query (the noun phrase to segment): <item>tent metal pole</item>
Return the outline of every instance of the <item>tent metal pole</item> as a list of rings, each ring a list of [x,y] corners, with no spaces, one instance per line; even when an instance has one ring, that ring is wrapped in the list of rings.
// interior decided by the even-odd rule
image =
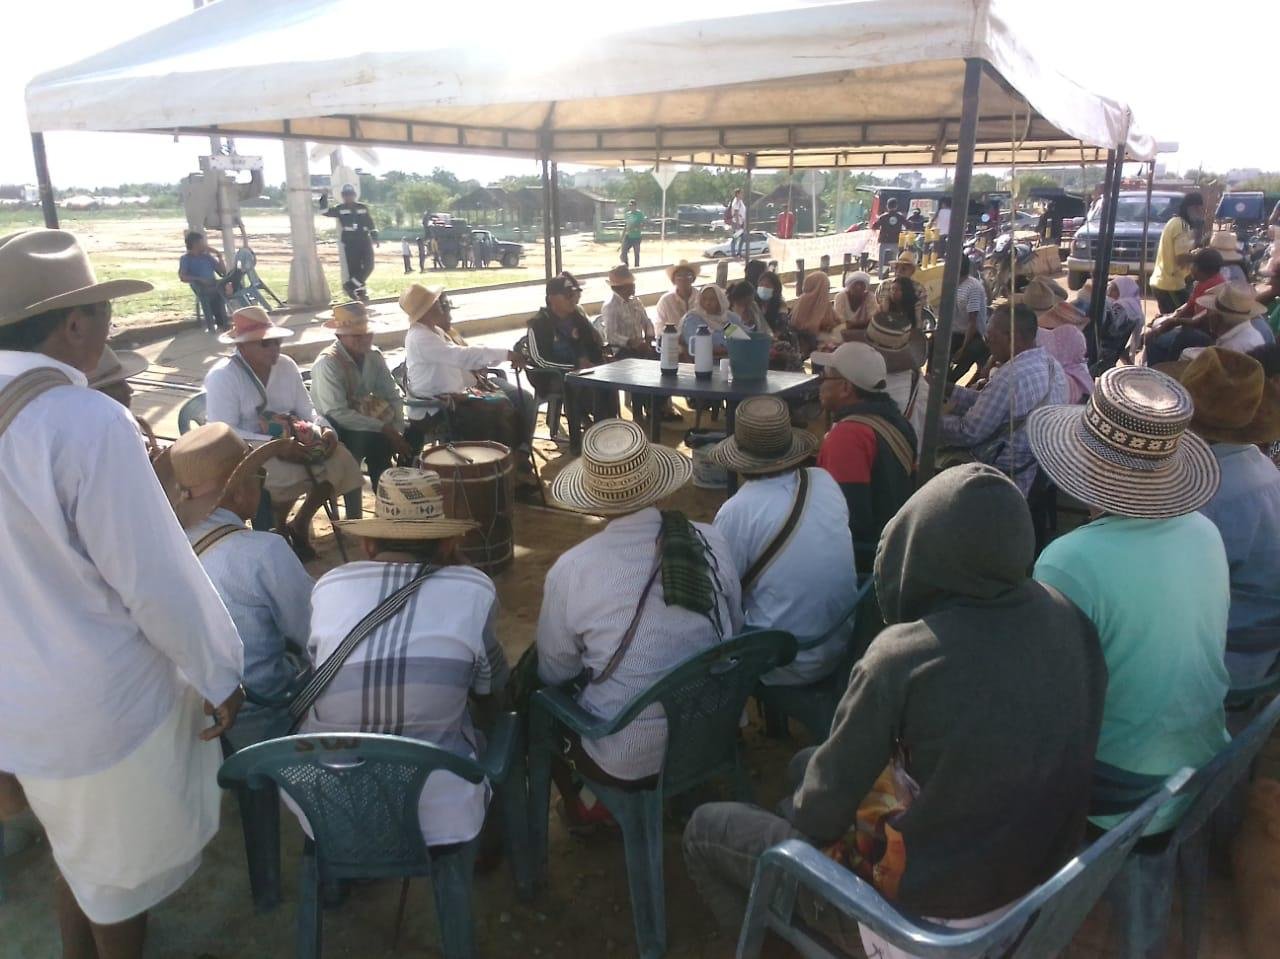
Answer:
[[[550,163],[551,205],[551,216],[554,233],[553,235],[555,271],[557,275],[563,271],[560,228],[561,230],[561,223],[558,165],[554,160]]]
[[[1125,148],[1123,144],[1118,149],[1108,151],[1108,179],[1105,195],[1099,251],[1094,266],[1090,314],[1096,331],[1100,326],[1103,318],[1118,208],[1118,198],[1122,176]]]
[[[1154,173],[1156,162],[1154,156],[1149,165],[1146,186],[1146,203],[1144,211],[1144,226],[1140,257],[1140,271],[1138,280],[1141,299],[1144,304],[1150,293],[1149,284],[1149,279],[1146,268],[1147,264],[1147,249],[1150,226],[1150,215],[1153,189]]]
[[[755,165],[755,155],[749,153],[746,158],[745,209],[743,231],[743,248],[744,278],[746,266],[750,261],[751,211],[752,203],[751,182],[753,169]]]
[[[979,107],[982,60],[969,57],[966,61],[960,133],[958,144],[952,205],[953,211],[947,243],[942,292],[928,373],[930,389],[917,481],[922,484],[932,477],[939,436],[939,425],[950,358],[956,287],[958,283],[973,169]]]
[[[542,197],[543,205],[544,250],[544,259],[545,277],[548,281],[556,274],[553,270],[552,223],[549,165],[545,155],[541,162]]]
[[[42,210],[46,228],[59,229],[59,222],[49,170],[43,133],[32,132],[31,137],[33,155]]]

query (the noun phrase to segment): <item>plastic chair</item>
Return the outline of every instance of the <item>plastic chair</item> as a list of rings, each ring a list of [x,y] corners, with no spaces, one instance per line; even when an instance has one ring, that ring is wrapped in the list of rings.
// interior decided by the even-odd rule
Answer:
[[[557,389],[541,392],[531,377],[529,382],[535,393],[535,405],[540,407],[545,403],[547,407],[546,420],[548,431],[548,438],[559,443],[561,415],[567,413],[564,401],[564,375],[563,371],[543,367],[534,362],[529,345],[529,335],[520,338],[512,348],[514,352],[525,358],[526,368],[552,377],[558,385]],[[517,384],[521,383],[519,371],[517,371]]]
[[[865,650],[870,641],[858,627],[859,622],[876,621],[874,578],[868,575],[859,587],[853,607],[839,628],[846,629],[849,637],[845,652],[828,675],[814,682],[803,685],[774,685],[758,684],[754,695],[763,712],[769,735],[786,735],[788,718],[795,718],[805,727],[813,740],[821,742],[829,733],[836,709],[847,687],[852,667]],[[831,637],[830,633],[796,646],[797,654],[825,643]]]
[[[183,403],[178,412],[178,427],[180,435],[184,435],[194,427],[206,425],[206,409],[207,397],[205,391],[200,391],[192,396]]]
[[[1226,747],[1200,769],[1177,794],[1190,803],[1161,848],[1152,851],[1134,850],[1127,858],[1105,895],[1112,904],[1120,931],[1121,955],[1130,959],[1163,956],[1171,913],[1175,881],[1181,882],[1183,954],[1191,959],[1199,955],[1213,815],[1229,798],[1235,786],[1245,779],[1252,763],[1280,719],[1280,698],[1275,699]]]
[[[296,952],[299,959],[319,959],[322,947],[321,888],[345,879],[404,878],[396,924],[398,934],[410,876],[431,876],[444,957],[448,959],[470,959],[474,954],[470,883],[479,840],[433,850],[423,842],[417,805],[427,777],[436,770],[447,770],[474,784],[487,778],[493,785],[504,783],[519,752],[519,727],[514,714],[504,714],[495,726],[485,755],[478,761],[459,756],[431,744],[396,736],[357,734],[292,736],[250,746],[224,761],[217,777],[223,788],[243,784],[256,789],[272,782],[287,793],[304,813],[315,837],[305,842],[301,865]],[[526,895],[532,884],[524,855],[527,849],[523,793],[518,788],[498,790],[517,889]]]
[[[662,956],[666,948],[665,899],[663,873],[663,801],[684,793],[716,776],[728,776],[739,798],[750,800],[751,788],[738,753],[739,722],[744,706],[760,675],[793,659],[796,640],[782,630],[747,633],[685,659],[611,719],[602,719],[584,710],[562,689],[544,688],[533,694],[531,707],[530,792],[531,835],[540,877],[546,878],[551,759],[561,753],[557,731],[564,729],[590,741],[619,732],[654,702],[662,705],[668,727],[666,756],[653,788],[628,790],[585,780],[622,828],[632,909],[640,955],[645,959]]]
[[[907,914],[882,898],[874,888],[804,841],[790,840],[766,850],[758,863],[736,955],[738,959],[754,959],[759,956],[767,929],[784,939],[808,959],[837,959],[822,939],[794,919],[797,895],[801,889],[861,924],[892,945],[922,959],[1043,959],[1065,948],[1155,814],[1193,774],[1189,769],[1179,772],[1120,823],[1017,902],[1003,916],[984,926],[971,929],[950,929]]]

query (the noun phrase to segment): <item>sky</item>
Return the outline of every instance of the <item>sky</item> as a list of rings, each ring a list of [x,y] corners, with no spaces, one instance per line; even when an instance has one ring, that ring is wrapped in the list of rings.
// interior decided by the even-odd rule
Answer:
[[[1280,32],[1280,5],[1273,0],[1236,0],[1225,7],[1230,20],[1211,12],[1198,24],[1191,19],[1204,7],[1186,0],[1168,0],[1163,4],[1118,4],[1113,0],[1085,0],[1053,5],[1027,0],[1003,0],[998,4],[1005,18],[1041,50],[1044,61],[1092,89],[1130,103],[1140,124],[1160,141],[1179,143],[1178,154],[1163,158],[1172,170],[1203,168],[1219,172],[1240,167],[1280,170],[1280,128],[1269,109],[1274,79],[1266,58]],[[23,91],[31,77],[111,46],[189,11],[193,0],[130,0],[122,5],[86,0],[42,0],[5,5],[5,56],[0,59],[0,182],[34,182]],[[172,182],[197,169],[196,157],[208,151],[207,138],[124,134],[50,133],[46,138],[52,178],[56,188],[110,186],[125,182]],[[488,182],[504,176],[536,173],[535,162],[380,149],[378,169],[427,173],[441,165],[463,177]],[[284,181],[282,153],[277,142],[238,140],[240,153],[263,156],[267,182]],[[488,0],[486,20],[503,20],[502,7],[528,12],[527,0]],[[1254,57],[1237,46],[1252,39],[1257,44]],[[327,172],[327,160],[314,164],[314,172]]]

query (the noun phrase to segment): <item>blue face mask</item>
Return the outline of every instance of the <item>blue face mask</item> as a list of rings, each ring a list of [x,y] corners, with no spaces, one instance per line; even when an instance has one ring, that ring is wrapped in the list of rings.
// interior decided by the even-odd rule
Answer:
[[[756,289],[756,294],[759,299],[766,302],[772,300],[774,293],[774,289],[769,286],[758,286]]]

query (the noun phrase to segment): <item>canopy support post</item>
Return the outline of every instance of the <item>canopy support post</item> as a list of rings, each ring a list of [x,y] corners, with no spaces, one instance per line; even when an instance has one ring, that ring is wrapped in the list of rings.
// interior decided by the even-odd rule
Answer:
[[[543,204],[544,256],[545,279],[549,280],[556,274],[553,270],[554,265],[552,243],[552,216],[551,207],[549,163],[544,154],[541,164],[542,198]]]
[[[551,203],[551,215],[554,232],[553,237],[555,271],[557,275],[563,271],[561,240],[561,224],[558,163],[553,160],[550,165]]]
[[[43,133],[33,132],[31,138],[36,175],[45,225],[49,229],[59,229],[59,224],[54,194],[48,167],[46,151]]]
[[[928,372],[930,389],[921,455],[918,467],[918,482],[922,485],[933,476],[935,457],[939,439],[939,425],[950,358],[956,287],[958,283],[973,169],[979,107],[982,60],[969,57],[966,61],[961,124],[958,144],[952,205],[953,211],[947,241],[942,293]]]
[[[1104,205],[1101,218],[1098,255],[1095,260],[1089,314],[1096,330],[1100,327],[1104,312],[1116,219],[1125,148],[1123,144],[1118,149],[1108,150],[1107,173],[1108,177],[1104,194]]]
[[[743,231],[743,246],[742,250],[744,266],[744,275],[751,258],[750,251],[752,194],[751,190],[752,172],[756,162],[756,154],[748,153],[746,157],[745,208]]]
[[[1154,156],[1149,164],[1146,187],[1146,204],[1144,214],[1144,223],[1143,236],[1140,257],[1140,274],[1138,279],[1140,294],[1145,309],[1145,302],[1150,293],[1147,271],[1147,249],[1150,226],[1150,213],[1153,190],[1154,173],[1156,164]]]

